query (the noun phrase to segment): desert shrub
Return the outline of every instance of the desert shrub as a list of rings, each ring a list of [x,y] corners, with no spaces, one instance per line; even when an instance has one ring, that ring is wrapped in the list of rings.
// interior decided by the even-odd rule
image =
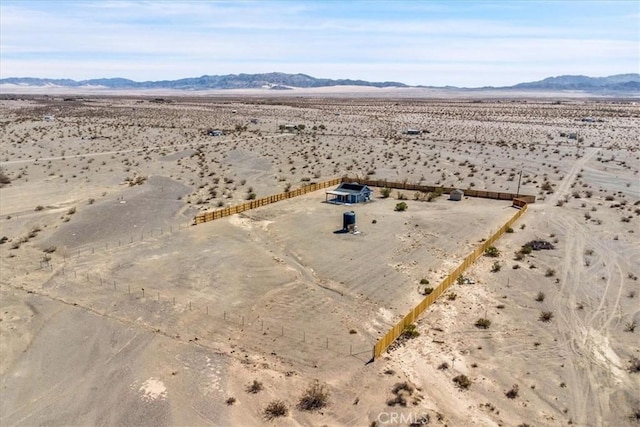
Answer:
[[[419,417],[413,420],[414,421],[409,424],[409,427],[420,427],[428,425],[430,421],[430,417],[429,414],[424,414]]]
[[[76,213],[76,209],[77,208],[74,207],[70,208],[67,212],[68,215],[72,215]]]
[[[430,295],[433,292],[434,288],[432,287],[425,287],[423,290],[422,294],[426,296],[426,295]]]
[[[400,212],[405,211],[408,207],[407,203],[403,202],[397,203],[394,210]]]
[[[491,268],[491,272],[497,272],[501,270],[501,264],[497,261],[495,262],[494,262]]]
[[[551,193],[553,192],[553,188],[551,183],[548,181],[546,181],[542,184],[541,189],[544,191]]]
[[[445,370],[449,369],[449,364],[446,362],[444,362],[442,363],[438,366],[439,371],[440,370]]]
[[[288,413],[288,409],[284,401],[280,400],[275,400],[270,402],[267,406],[264,411],[265,418],[271,420],[282,416],[286,416]]]
[[[626,332],[634,332],[637,325],[637,322],[634,320],[627,323],[626,324],[624,330]]]
[[[640,371],[640,359],[636,357],[632,357],[630,361],[630,365],[628,369],[630,373],[639,373]]]
[[[428,279],[424,278],[423,277],[420,281],[420,284],[426,285],[430,283]]]
[[[306,391],[300,399],[298,406],[299,409],[307,411],[311,411],[323,408],[327,405],[329,396],[329,392],[327,391],[325,386],[321,384],[318,381],[314,381]]]
[[[407,200],[407,196],[403,193],[402,192],[398,192],[397,195],[397,199],[400,200]]]
[[[483,329],[487,329],[490,327],[491,323],[491,322],[489,319],[485,318],[479,318],[475,323],[474,325],[479,328]]]
[[[247,388],[246,390],[248,393],[255,394],[263,390],[263,388],[264,388],[262,383],[256,380],[254,380]]]
[[[485,251],[485,255],[491,257],[497,257],[500,255],[500,251],[495,247],[493,246],[489,246]]]
[[[527,245],[523,245],[519,252],[524,255],[526,255],[531,254],[532,250],[533,250],[531,246]]]
[[[415,338],[419,336],[420,334],[418,330],[417,332],[416,325],[414,324],[410,324],[405,327],[402,333],[402,337],[407,338]]]
[[[43,250],[43,252],[48,253],[52,253],[56,251],[57,247],[55,246],[49,246]]]
[[[514,229],[511,227],[507,227],[505,231],[507,233],[514,233]]]
[[[4,171],[0,168],[0,186],[9,184],[11,183],[11,179],[6,175]]]
[[[407,397],[411,396],[415,389],[411,384],[405,381],[405,382],[395,384],[392,390],[393,397],[386,401],[388,406],[394,406],[398,405],[403,407],[407,407]]]
[[[405,381],[405,382],[400,383],[396,383],[393,388],[392,391],[393,394],[397,394],[404,391],[408,392],[409,394],[413,393],[414,389],[413,385]]]
[[[506,392],[505,393],[506,397],[511,398],[509,399],[514,399],[518,396],[519,390],[519,386],[516,384],[514,384],[511,389]]]
[[[390,197],[391,193],[392,190],[390,188],[386,187],[381,189],[381,196],[382,198],[386,198]]]
[[[457,296],[458,295],[454,292],[452,292],[447,294],[447,300],[452,301],[456,300]]]
[[[551,277],[555,275],[555,270],[551,268],[548,268],[545,273],[546,278],[547,277]]]
[[[434,200],[442,195],[444,190],[441,188],[436,188],[434,192],[430,192],[427,196],[427,201],[429,202],[433,202]]]
[[[255,200],[256,198],[256,193],[252,192],[251,192],[247,194],[247,200]]]
[[[542,311],[538,319],[543,322],[548,322],[552,320],[554,315],[553,316],[553,312],[549,311]]]
[[[229,397],[225,402],[226,404],[230,406],[233,405],[236,401],[237,400],[233,397]]]
[[[472,382],[471,381],[466,375],[462,374],[453,378],[453,382],[461,389],[468,389],[470,386]]]
[[[399,394],[387,400],[387,405],[392,407],[398,405],[403,407],[407,407],[407,402],[406,398],[403,394]]]
[[[39,206],[36,206],[34,210],[37,211],[41,211],[45,208],[41,205],[37,205]]]
[[[540,302],[544,301],[545,297],[545,295],[544,293],[540,291],[536,296],[535,301]]]

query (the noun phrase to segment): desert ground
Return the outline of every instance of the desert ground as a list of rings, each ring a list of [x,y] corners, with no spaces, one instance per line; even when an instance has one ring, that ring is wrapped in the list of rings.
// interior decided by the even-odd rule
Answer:
[[[614,426],[637,425],[640,415],[640,281],[640,176],[640,113],[635,100],[579,97],[479,95],[449,99],[434,95],[343,91],[276,94],[260,92],[190,93],[4,93],[0,98],[0,425],[179,425],[281,425]],[[372,346],[481,242],[499,228],[516,212],[509,201],[465,197],[461,202],[394,189],[388,198],[376,187],[372,202],[347,206],[326,203],[323,190],[196,226],[196,214],[342,176],[536,195],[536,202],[495,245],[497,257],[483,256],[463,275],[468,279],[451,287],[416,323],[417,336],[404,338],[373,361]],[[355,211],[359,234],[340,233],[344,211]],[[314,385],[321,402],[309,411],[302,399]],[[533,239],[552,243],[553,249],[524,251]],[[404,212],[394,210],[401,200],[409,206]],[[208,130],[223,130],[223,136],[209,136]]]

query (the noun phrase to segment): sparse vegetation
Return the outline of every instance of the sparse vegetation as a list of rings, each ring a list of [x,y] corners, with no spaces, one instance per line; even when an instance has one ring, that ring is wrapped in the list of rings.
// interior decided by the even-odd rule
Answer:
[[[263,390],[263,383],[256,380],[254,380],[247,388],[246,390],[248,393],[255,394]]]
[[[497,257],[500,255],[500,251],[495,247],[493,246],[489,246],[485,251],[485,255],[489,257]]]
[[[539,319],[540,321],[545,322],[550,322],[553,318],[554,317],[553,312],[549,311],[544,311],[540,313]]]
[[[488,329],[490,327],[491,323],[492,322],[488,319],[484,318],[479,318],[475,323],[474,325],[478,328],[484,329]]]
[[[402,337],[407,338],[405,339],[410,339],[418,337],[420,334],[418,330],[417,332],[416,325],[414,324],[410,324],[405,327],[402,333]]]
[[[314,381],[305,392],[298,403],[298,407],[300,410],[311,411],[320,409],[326,406],[328,402],[329,394],[325,386],[321,384],[317,381]]]
[[[453,382],[461,389],[467,389],[471,386],[472,382],[471,381],[466,375],[462,374],[453,378]]]
[[[264,411],[264,415],[267,420],[272,420],[276,418],[286,416],[288,413],[288,408],[285,402],[281,400],[275,400],[270,402],[267,406]]]
[[[514,384],[511,389],[506,392],[505,393],[506,397],[510,399],[514,399],[518,396],[519,392],[519,388],[517,384]]]
[[[397,203],[394,210],[400,212],[404,211],[408,209],[408,206],[406,202],[399,202],[401,203]]]

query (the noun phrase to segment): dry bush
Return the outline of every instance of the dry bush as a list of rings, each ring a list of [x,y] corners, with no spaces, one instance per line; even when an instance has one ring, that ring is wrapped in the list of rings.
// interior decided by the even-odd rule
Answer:
[[[552,320],[554,315],[553,316],[553,312],[549,311],[542,311],[538,319],[543,322],[548,322]]]
[[[544,292],[539,291],[535,299],[535,301],[539,302],[543,302],[545,298],[545,296]]]
[[[288,409],[284,401],[280,400],[275,400],[270,402],[264,410],[264,416],[269,420],[283,416],[286,416],[288,413]]]
[[[466,375],[462,374],[453,378],[453,382],[461,389],[468,389],[472,383],[470,379],[466,376]]]
[[[255,380],[246,388],[247,393],[255,394],[259,392],[264,388],[262,383],[256,380]]]
[[[405,381],[405,382],[395,384],[392,390],[393,397],[386,402],[388,406],[394,406],[398,405],[403,407],[407,407],[407,398],[411,396],[415,389],[411,384]]]
[[[475,323],[474,325],[479,328],[483,329],[487,329],[490,327],[491,323],[492,322],[488,319],[484,318],[479,318]]]
[[[329,396],[329,392],[327,391],[325,386],[321,384],[317,381],[314,381],[299,400],[298,407],[300,410],[311,411],[323,408],[327,405]]]
[[[519,391],[519,386],[516,384],[514,384],[511,389],[506,392],[505,393],[506,396],[511,399],[515,399],[518,395]]]

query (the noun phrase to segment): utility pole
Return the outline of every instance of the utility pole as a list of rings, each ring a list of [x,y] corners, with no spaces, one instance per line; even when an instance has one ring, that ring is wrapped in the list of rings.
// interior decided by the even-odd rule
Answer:
[[[520,197],[519,196],[520,187],[521,183],[522,173],[522,167],[520,172],[518,184],[516,198]]]

